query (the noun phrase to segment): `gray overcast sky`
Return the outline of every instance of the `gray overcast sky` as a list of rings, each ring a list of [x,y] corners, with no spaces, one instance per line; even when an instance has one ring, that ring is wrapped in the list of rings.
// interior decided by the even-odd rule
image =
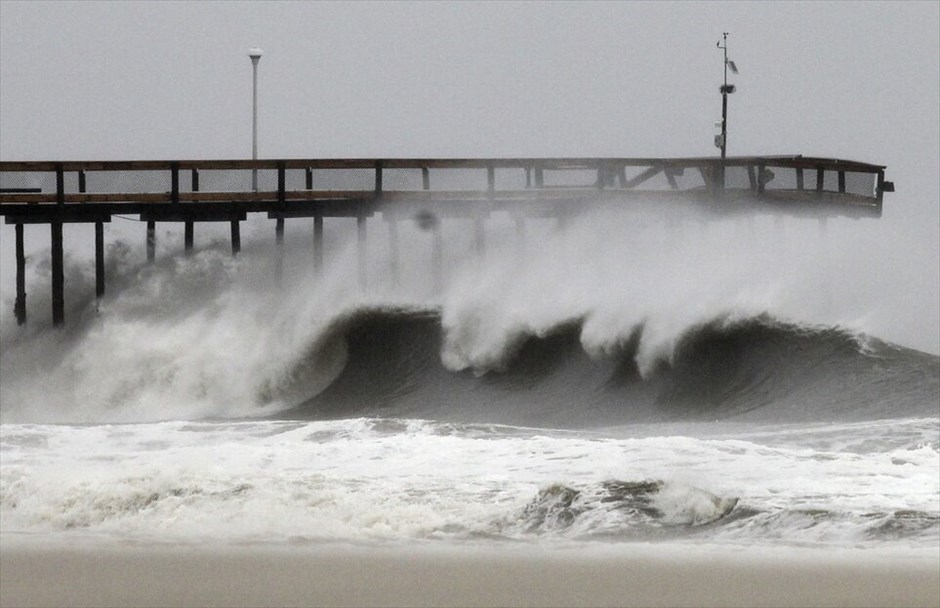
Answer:
[[[918,279],[895,286],[919,302],[934,351],[940,349],[937,318],[940,310],[940,2],[779,3],[422,2],[418,3],[188,2],[5,2],[0,2],[0,156],[3,160],[239,158],[250,157],[250,45],[264,48],[260,66],[260,157],[485,156],[694,156],[715,154],[712,139],[720,108],[721,53],[715,48],[722,31],[730,32],[730,54],[741,70],[729,112],[729,154],[804,153],[885,164],[899,191],[889,196],[874,247],[884,247]],[[8,266],[10,246],[3,245],[3,267]]]

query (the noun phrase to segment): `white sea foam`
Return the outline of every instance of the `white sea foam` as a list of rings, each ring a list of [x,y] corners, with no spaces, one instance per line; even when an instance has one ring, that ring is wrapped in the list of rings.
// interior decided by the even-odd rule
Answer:
[[[703,426],[705,432],[628,437],[508,427],[441,425],[433,422],[359,419],[323,422],[164,423],[86,426],[4,424],[0,429],[0,515],[3,535],[25,534],[62,540],[86,534],[159,542],[328,540],[379,541],[464,540],[470,538],[555,539],[562,541],[671,538],[719,543],[794,544],[841,547],[863,545],[935,546],[940,534],[940,459],[936,446],[920,444],[904,427],[939,429],[937,420],[897,421],[889,430],[848,425],[846,432],[856,439],[866,432],[871,444],[865,452],[812,447],[763,435],[747,439],[715,438],[722,430]],[[534,530],[523,514],[541,490],[558,483],[580,493],[576,516],[564,525]],[[633,512],[627,503],[612,501],[603,484],[617,480],[625,482],[660,481],[664,484],[650,502],[654,515]],[[905,443],[876,441],[895,431],[911,440]],[[736,497],[738,505],[722,519],[712,522],[720,510]]]

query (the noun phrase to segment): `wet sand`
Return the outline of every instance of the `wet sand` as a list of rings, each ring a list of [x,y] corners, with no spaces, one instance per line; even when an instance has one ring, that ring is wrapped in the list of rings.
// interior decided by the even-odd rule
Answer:
[[[894,556],[865,551],[779,550],[712,551],[643,545],[599,550],[427,546],[402,548],[333,546],[193,548],[149,547],[31,547],[19,542],[0,546],[0,606],[592,606],[940,606],[940,555]]]

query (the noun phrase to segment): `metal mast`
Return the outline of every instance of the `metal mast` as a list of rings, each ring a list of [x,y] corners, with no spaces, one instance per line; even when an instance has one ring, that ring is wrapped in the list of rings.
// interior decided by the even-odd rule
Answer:
[[[727,84],[728,70],[731,69],[732,73],[737,74],[738,71],[734,62],[728,59],[727,46],[727,37],[729,33],[723,32],[723,41],[717,42],[717,48],[723,50],[724,56],[724,76],[723,85],[719,88],[722,95],[722,109],[721,132],[720,136],[716,137],[716,146],[720,148],[721,152],[721,158],[726,158],[727,138],[727,117],[728,95],[735,91],[735,86]]]

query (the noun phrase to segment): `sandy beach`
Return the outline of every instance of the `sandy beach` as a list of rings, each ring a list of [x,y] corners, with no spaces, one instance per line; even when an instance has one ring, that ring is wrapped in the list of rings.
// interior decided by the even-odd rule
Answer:
[[[645,546],[595,551],[525,548],[377,548],[324,546],[280,548],[258,547],[206,548],[132,547],[79,548],[27,547],[18,542],[0,550],[0,606],[30,606],[940,606],[940,563],[922,557],[871,555],[864,550],[835,553],[791,550],[748,550],[735,554]]]

